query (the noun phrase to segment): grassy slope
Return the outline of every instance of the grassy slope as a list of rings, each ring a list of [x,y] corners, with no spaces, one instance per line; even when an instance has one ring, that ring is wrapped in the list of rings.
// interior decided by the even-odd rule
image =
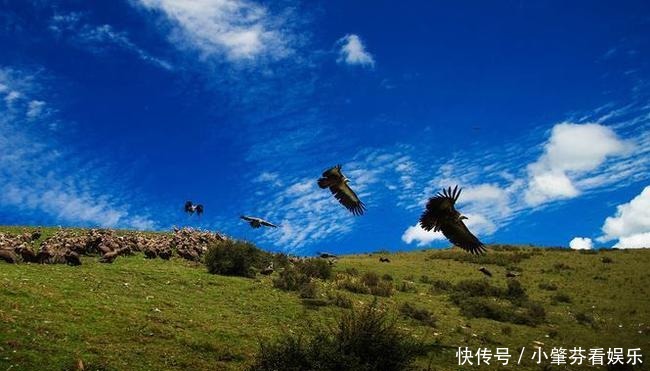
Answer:
[[[249,279],[208,275],[203,267],[178,259],[169,262],[132,257],[118,259],[112,266],[97,263],[95,258],[84,258],[82,267],[0,263],[0,369],[68,369],[79,359],[94,367],[111,370],[188,369],[242,369],[256,351],[259,340],[273,338],[281,334],[303,331],[310,326],[332,325],[342,309],[332,306],[310,309],[304,307],[295,293],[286,293],[273,288],[269,277]],[[532,299],[542,302],[547,312],[547,322],[536,327],[503,323],[485,319],[467,319],[460,315],[458,308],[449,302],[446,294],[430,294],[428,285],[418,281],[421,276],[455,282],[467,278],[482,279],[477,264],[447,259],[427,259],[431,251],[390,254],[391,263],[379,263],[377,255],[344,256],[335,267],[338,272],[349,268],[392,275],[396,284],[405,279],[416,280],[417,293],[396,292],[392,297],[378,299],[386,306],[396,308],[405,301],[431,310],[438,319],[436,327],[424,326],[414,320],[399,318],[400,327],[425,341],[451,347],[466,346],[472,348],[505,346],[532,349],[532,341],[542,341],[549,347],[642,347],[646,361],[650,355],[650,298],[650,250],[605,251],[595,254],[583,254],[573,251],[536,250],[537,254],[516,264],[523,270],[520,281]],[[442,348],[419,361],[422,366],[433,364],[436,369],[455,369],[454,348]],[[540,282],[555,284],[573,299],[571,303],[551,304],[550,296],[557,292],[538,289]],[[492,284],[506,287],[505,267],[487,264],[493,274]],[[574,317],[577,312],[590,313],[596,320],[597,326],[579,324]],[[372,301],[372,296],[347,293],[358,303]],[[555,263],[564,263],[572,269],[553,270]],[[600,262],[605,255],[614,261],[610,265]],[[512,331],[507,335],[502,332],[506,326]],[[513,253],[489,251],[493,255]],[[539,369],[532,365],[518,369]],[[43,239],[53,231],[47,230]]]

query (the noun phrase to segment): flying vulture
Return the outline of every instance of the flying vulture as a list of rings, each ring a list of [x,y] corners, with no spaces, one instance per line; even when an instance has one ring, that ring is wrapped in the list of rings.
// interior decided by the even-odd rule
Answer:
[[[455,188],[442,189],[444,191],[429,199],[425,211],[420,218],[419,222],[422,228],[427,231],[441,231],[446,238],[453,244],[473,254],[480,254],[486,251],[484,244],[475,237],[463,223],[463,219],[468,219],[459,213],[454,207],[455,202],[457,201],[461,191],[456,185]]]
[[[257,217],[245,216],[240,216],[241,219],[247,221],[253,229],[254,228],[260,228],[261,226],[265,226],[275,228],[279,227],[263,219]]]
[[[318,179],[318,184],[321,189],[329,188],[329,189],[336,199],[354,215],[358,216],[363,214],[365,210],[365,207],[358,197],[348,184],[349,180],[341,173],[341,165],[338,165],[325,171],[322,175],[322,177]]]
[[[192,201],[186,201],[184,208],[185,212],[191,215],[195,212],[196,212],[198,216],[201,216],[204,210],[203,205],[201,204],[195,204],[194,205]]]

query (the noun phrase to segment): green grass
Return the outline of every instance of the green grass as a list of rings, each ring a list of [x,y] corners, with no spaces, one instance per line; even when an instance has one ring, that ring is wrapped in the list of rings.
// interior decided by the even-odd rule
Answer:
[[[215,370],[240,370],[249,365],[263,340],[271,340],[288,333],[308,332],[313,328],[331,326],[347,309],[332,303],[326,306],[305,305],[297,293],[274,288],[272,281],[278,274],[251,279],[207,274],[205,267],[176,258],[169,261],[143,259],[142,255],[118,258],[113,264],[100,264],[95,257],[84,257],[82,266],[16,264],[0,263],[0,370],[70,370],[79,359],[92,369],[113,370]],[[389,274],[397,284],[410,280],[415,290],[393,290],[391,296],[377,298],[380,304],[392,310],[400,329],[431,346],[430,353],[417,362],[422,369],[456,370],[455,347],[489,347],[532,348],[533,341],[542,341],[546,347],[643,347],[644,362],[650,357],[650,274],[650,250],[604,251],[592,254],[561,250],[521,247],[515,250],[488,251],[489,257],[467,258],[462,250],[390,253],[391,263],[380,263],[378,255],[361,254],[341,257],[334,268],[334,276],[356,268],[360,275],[373,271],[380,277]],[[529,299],[541,303],[546,311],[546,321],[536,326],[519,325],[482,318],[465,318],[449,298],[453,290],[431,289],[433,282],[446,281],[453,285],[466,279],[481,280],[480,266],[485,266],[494,274],[489,283],[505,290],[507,286],[506,272],[514,267],[522,271],[519,280]],[[333,280],[318,280],[319,294],[324,298],[340,296],[350,300],[355,307],[373,301],[373,295],[354,293],[337,288]],[[434,325],[399,314],[406,302],[435,317]],[[553,300],[557,292],[569,294],[570,302]],[[512,369],[537,370],[539,366],[527,363]],[[21,232],[23,227],[1,227],[0,232]],[[556,285],[557,291],[543,290],[540,285]],[[43,239],[54,233],[55,229],[43,229]],[[615,263],[603,264],[602,257],[609,257]]]

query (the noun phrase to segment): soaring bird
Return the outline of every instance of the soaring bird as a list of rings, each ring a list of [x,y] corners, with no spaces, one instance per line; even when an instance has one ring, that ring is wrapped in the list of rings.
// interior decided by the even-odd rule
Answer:
[[[336,199],[354,215],[362,215],[365,210],[365,206],[348,184],[349,180],[345,177],[341,171],[341,165],[338,165],[327,170],[323,173],[321,178],[318,179],[318,184],[321,189],[329,188],[329,189]]]
[[[271,223],[263,219],[257,217],[245,216],[240,216],[241,219],[247,221],[253,229],[254,228],[259,228],[262,226],[277,228],[278,226]]]
[[[457,185],[453,189],[449,187],[428,200],[425,211],[420,218],[419,222],[422,228],[427,231],[441,231],[446,238],[453,244],[473,254],[480,254],[486,251],[484,244],[470,232],[463,222],[463,220],[468,218],[459,213],[454,206],[461,192]]]
[[[199,217],[200,216],[201,216],[204,210],[203,205],[201,204],[195,204],[194,205],[192,201],[186,201],[185,205],[184,206],[184,211],[189,214],[192,215],[195,211]]]

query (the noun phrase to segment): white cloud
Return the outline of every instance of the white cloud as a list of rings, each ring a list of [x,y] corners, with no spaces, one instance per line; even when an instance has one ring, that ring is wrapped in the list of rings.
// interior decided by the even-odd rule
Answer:
[[[441,232],[427,231],[423,229],[419,224],[408,227],[404,232],[401,238],[404,243],[410,244],[416,242],[418,246],[424,246],[434,241],[441,240],[445,240],[444,236]]]
[[[614,248],[627,249],[646,248],[650,248],[650,231],[645,233],[640,233],[632,235],[619,238],[618,242],[613,246]]]
[[[368,52],[359,36],[354,34],[349,34],[338,40],[337,44],[340,45],[338,61],[340,63],[345,63],[349,65],[358,65],[366,67],[374,67],[375,61],[372,55]]]
[[[162,13],[171,23],[171,40],[181,48],[189,47],[200,51],[204,56],[224,55],[232,61],[252,59],[263,56],[274,58],[281,58],[287,56],[290,52],[288,36],[282,19],[272,17],[265,6],[250,1],[240,0],[201,0],[189,1],[167,0],[133,0],[147,9]]]
[[[591,239],[589,238],[575,237],[570,241],[569,245],[571,249],[578,250],[588,250],[593,249],[593,243]]]
[[[98,25],[88,24],[84,24],[84,15],[80,13],[55,14],[50,20],[50,24],[49,28],[59,37],[68,37],[72,43],[89,51],[96,54],[103,54],[112,48],[116,48],[128,51],[134,54],[141,60],[161,68],[168,70],[173,68],[170,63],[154,56],[137,45],[131,40],[126,32],[117,30],[112,26],[108,24]]]
[[[617,210],[615,215],[607,218],[602,226],[603,236],[598,239],[603,242],[619,239],[614,246],[620,248],[650,247],[650,185],[643,189],[641,193],[627,203],[617,206]]]
[[[44,101],[36,100],[31,100],[28,105],[28,109],[26,114],[28,118],[33,119],[41,115],[43,112],[45,106],[45,102]]]
[[[143,229],[153,229],[156,225],[148,216],[134,214],[124,197],[117,197],[108,192],[107,184],[102,181],[101,170],[96,165],[81,160],[75,154],[63,149],[51,133],[43,131],[40,125],[36,130],[25,124],[26,120],[35,120],[39,118],[34,111],[45,105],[45,101],[30,98],[38,88],[29,84],[30,77],[25,77],[13,70],[0,68],[0,83],[11,87],[10,92],[20,88],[20,95],[25,98],[0,115],[0,195],[0,207],[24,214],[27,221],[30,214],[47,214],[57,222],[81,225],[96,225],[108,227],[127,227]]]
[[[612,129],[606,126],[592,123],[586,124],[561,123],[554,126],[549,139],[544,146],[544,152],[538,160],[528,166],[529,181],[524,197],[528,205],[533,206],[559,199],[576,197],[581,192],[575,185],[575,180],[601,166],[610,157],[620,156],[629,152],[634,145],[630,143],[619,139]]]

